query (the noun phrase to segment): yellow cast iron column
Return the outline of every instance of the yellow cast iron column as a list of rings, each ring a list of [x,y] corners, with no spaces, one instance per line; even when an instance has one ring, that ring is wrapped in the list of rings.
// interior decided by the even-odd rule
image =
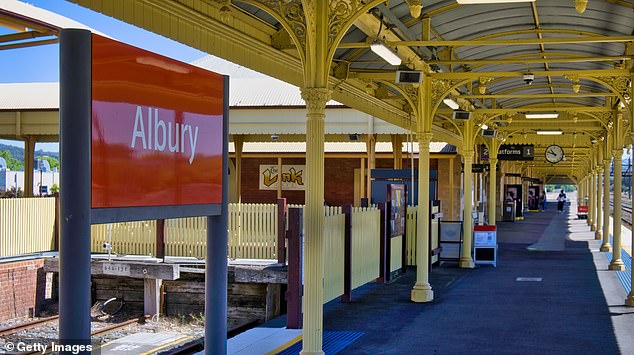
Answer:
[[[402,135],[394,134],[391,137],[393,156],[394,162],[393,167],[394,165],[394,169],[402,169],[402,152],[403,138],[400,136]]]
[[[603,191],[603,217],[604,221],[603,228],[603,241],[600,250],[602,252],[611,252],[610,235],[610,191],[610,155],[609,150],[605,150],[605,156],[603,162],[603,178],[604,182]]]
[[[417,229],[416,256],[416,276],[417,280],[411,292],[411,300],[414,302],[429,302],[433,300],[433,292],[429,282],[429,227],[430,223],[429,192],[430,179],[429,174],[429,165],[430,145],[433,135],[431,132],[418,132],[419,151],[418,184],[418,206]]]
[[[621,192],[622,188],[622,159],[623,149],[613,149],[614,163],[614,183],[613,202],[614,206],[613,229],[613,256],[612,261],[609,266],[609,270],[616,270],[621,271],[625,269],[625,267],[621,257],[621,251],[622,245],[621,241],[622,215],[621,211],[622,207],[622,196]],[[613,132],[619,134],[618,129]]]
[[[496,204],[497,200],[496,195],[497,185],[497,166],[498,158],[490,158],[489,187],[489,197],[486,199],[488,200],[489,214],[488,225],[496,225]],[[497,156],[497,152],[495,155],[491,155],[490,157]]]
[[[474,262],[471,255],[473,226],[472,217],[473,200],[472,199],[472,166],[474,154],[473,144],[468,144],[468,142],[463,145],[461,153],[464,159],[463,178],[463,199],[464,203],[463,222],[463,239],[461,255],[459,262],[459,266],[462,268],[474,268]],[[467,137],[471,137],[473,130],[473,122],[470,120],[465,122],[465,129],[463,134]]]
[[[596,223],[595,240],[602,240],[603,217],[602,208],[601,209],[602,203],[602,188],[603,190],[602,184],[603,168],[598,164],[597,171],[596,202]],[[600,152],[598,162],[603,161]]]
[[[367,192],[368,204],[371,204],[372,199],[371,182],[371,171],[375,169],[376,163],[376,156],[375,152],[376,148],[376,136],[373,134],[368,134],[366,144],[366,148],[368,160],[367,173]],[[371,121],[374,118],[370,117]]]
[[[307,110],[306,127],[306,181],[304,219],[304,281],[305,285],[303,299],[303,347],[302,354],[322,354],[323,294],[323,249],[324,241],[323,236],[324,214],[324,132],[325,106],[330,96],[330,91],[325,88],[303,88],[301,94],[306,103]]]
[[[487,198],[489,211],[488,212],[488,221],[489,225],[496,225],[497,201],[496,195],[497,187],[497,166],[498,160],[497,158],[499,150],[500,143],[496,138],[492,138],[489,147],[489,163],[490,167],[489,176],[489,192]]]
[[[590,179],[588,179],[590,190],[590,202],[588,211],[590,216],[590,230],[594,232],[597,228],[595,223],[596,223],[594,215],[595,213],[594,204],[596,188],[597,184],[596,183],[596,172],[593,167],[590,171]]]

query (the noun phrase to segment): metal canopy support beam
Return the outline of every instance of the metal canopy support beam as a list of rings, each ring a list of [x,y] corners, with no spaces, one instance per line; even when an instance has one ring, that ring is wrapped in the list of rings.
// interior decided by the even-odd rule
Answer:
[[[430,74],[433,79],[454,80],[477,80],[482,77],[509,78],[522,78],[524,73],[520,71],[516,72],[499,72],[473,71],[471,72],[438,72]],[[547,76],[567,76],[576,75],[581,78],[603,76],[629,76],[629,72],[624,69],[598,69],[594,70],[563,70],[541,71],[530,71],[535,77]],[[372,80],[380,80],[393,81],[396,75],[396,71],[376,71],[358,70],[349,72],[349,78],[356,78]]]
[[[419,41],[387,41],[387,44],[392,46],[427,47],[431,46],[440,47],[483,46],[498,46],[521,45],[560,44],[579,44],[602,43],[617,43],[630,42],[634,41],[634,36],[589,36],[585,37],[561,37],[533,38],[478,40],[441,40]],[[349,42],[340,44],[338,48],[368,48],[371,44],[363,42]]]
[[[223,95],[224,101],[222,175],[222,201],[221,214],[207,217],[207,225],[205,284],[205,355],[223,355],[227,353],[227,296],[228,268],[227,264],[228,246],[228,165],[229,99],[229,76],[224,76],[224,91]]]
[[[625,55],[623,56],[581,56],[550,58],[512,58],[490,59],[465,59],[443,60],[431,60],[426,62],[429,64],[444,64],[451,65],[462,64],[485,65],[510,64],[517,63],[523,64],[526,63],[535,63],[539,64],[544,63],[573,63],[596,62],[615,62],[624,60],[630,62],[633,58],[630,56]],[[549,52],[543,52],[544,56]]]
[[[91,247],[90,237],[91,155],[91,32],[71,29],[61,31],[60,60],[60,150],[61,155],[60,200],[61,219],[60,237],[59,324],[59,336],[62,343],[71,344],[77,342],[89,344],[91,337],[90,315]]]

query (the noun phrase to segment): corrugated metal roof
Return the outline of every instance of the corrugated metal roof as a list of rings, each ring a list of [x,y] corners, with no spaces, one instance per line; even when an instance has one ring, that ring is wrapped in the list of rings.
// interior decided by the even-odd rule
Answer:
[[[217,57],[213,56],[206,56],[196,60],[190,64],[192,64],[205,69],[230,76],[230,107],[256,107],[279,106],[305,106],[305,103],[301,96],[299,88],[287,83]],[[327,104],[329,106],[343,106],[343,105],[331,99]]]
[[[245,142],[243,145],[243,153],[303,153],[307,150],[305,142]],[[326,153],[366,153],[366,142],[326,142],[324,147]],[[432,142],[430,145],[430,153],[439,153],[456,154],[456,147],[443,142]],[[392,153],[392,142],[377,142],[375,149],[376,153]],[[403,143],[402,152],[409,152],[410,148],[409,144]],[[413,143],[413,153],[418,154],[418,143]],[[234,142],[230,142],[229,149],[231,153],[235,152]]]
[[[455,0],[432,0],[423,2],[423,15],[431,13],[432,39],[453,40],[470,40],[488,36],[492,39],[538,39],[535,12],[544,38],[585,36],[589,35],[618,36],[628,36],[634,34],[634,14],[631,8],[632,1],[615,2],[611,1],[589,1],[585,13],[579,14],[575,9],[573,0],[542,0],[534,2],[472,5],[457,5]],[[454,57],[462,59],[499,59],[522,55],[526,58],[543,58],[542,47],[534,45],[494,46],[460,46],[454,48]],[[420,21],[412,19],[406,0],[391,0],[388,6],[377,6],[386,23],[391,24],[395,33],[404,40],[416,40],[421,38],[422,28]],[[543,49],[548,53],[589,56],[618,56],[624,54],[625,43],[586,43],[582,44],[546,44]],[[351,61],[351,69],[394,69],[369,50],[359,54],[355,48],[336,51],[336,59]],[[525,85],[521,78],[494,81],[487,85],[488,92],[494,94],[513,87],[519,89],[516,93],[551,94],[547,77],[537,77],[533,87]],[[472,71],[491,72],[498,71],[521,72],[546,70],[545,64],[539,63],[525,64],[519,63],[454,66],[453,71]],[[564,70],[605,69],[612,68],[617,61],[596,61],[575,63],[549,63],[548,70]],[[514,107],[538,103],[576,103],[586,105],[600,106],[605,104],[604,97],[578,99],[544,98],[513,104],[508,107]],[[343,42],[363,42],[369,38],[359,28],[352,28],[344,37]],[[582,91],[606,91],[606,88],[595,82],[582,80]],[[552,76],[552,83],[570,86],[570,80]],[[571,93],[567,88],[553,86],[554,93]],[[504,107],[507,102],[518,101],[510,99],[499,99],[496,103]],[[462,87],[461,92],[468,92],[467,87]],[[445,48],[428,48],[439,51]],[[545,86],[534,89],[539,83]],[[445,66],[440,66],[444,71],[449,69]],[[401,30],[404,24],[407,31]],[[485,108],[490,103],[484,102]],[[413,50],[423,50],[412,47]]]
[[[237,107],[297,106],[305,106],[305,103],[301,96],[299,88],[292,85],[273,78],[236,78],[230,80],[230,107]],[[331,99],[326,106],[343,106],[343,105]]]
[[[0,110],[36,110],[40,109],[55,110],[59,109],[59,83],[0,83]]]

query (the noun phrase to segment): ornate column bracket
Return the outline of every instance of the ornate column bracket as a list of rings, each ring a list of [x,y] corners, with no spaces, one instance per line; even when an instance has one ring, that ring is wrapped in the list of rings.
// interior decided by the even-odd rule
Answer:
[[[308,114],[309,113],[319,111],[325,111],[326,104],[330,99],[332,91],[326,88],[301,88],[301,98],[305,101]]]
[[[240,0],[246,3],[262,9],[276,18],[289,33],[294,40],[296,46],[300,48],[300,52],[305,53],[306,45],[307,25],[303,5],[301,0]],[[225,2],[222,0],[215,0],[218,1]]]

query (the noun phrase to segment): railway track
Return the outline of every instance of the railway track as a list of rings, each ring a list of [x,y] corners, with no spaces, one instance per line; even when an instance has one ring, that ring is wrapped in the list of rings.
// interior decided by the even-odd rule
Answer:
[[[59,320],[59,316],[52,316],[45,318],[39,319],[31,322],[20,324],[2,329],[0,329],[0,336],[7,336],[15,334],[21,331],[29,330],[37,328],[47,323]],[[96,330],[91,333],[92,336],[104,334],[105,333],[134,323],[138,323],[148,318],[147,316],[145,317],[135,318],[118,323],[110,325],[100,329]]]
[[[49,317],[43,318],[30,322],[20,324],[0,329],[0,336],[5,336],[12,335],[21,331],[27,330],[41,326],[49,322],[56,321],[58,320],[59,316],[53,316]]]
[[[626,223],[631,226],[632,226],[632,205],[630,201],[623,201],[622,204],[622,221]],[[611,198],[610,202],[610,206],[613,211],[613,201]]]

